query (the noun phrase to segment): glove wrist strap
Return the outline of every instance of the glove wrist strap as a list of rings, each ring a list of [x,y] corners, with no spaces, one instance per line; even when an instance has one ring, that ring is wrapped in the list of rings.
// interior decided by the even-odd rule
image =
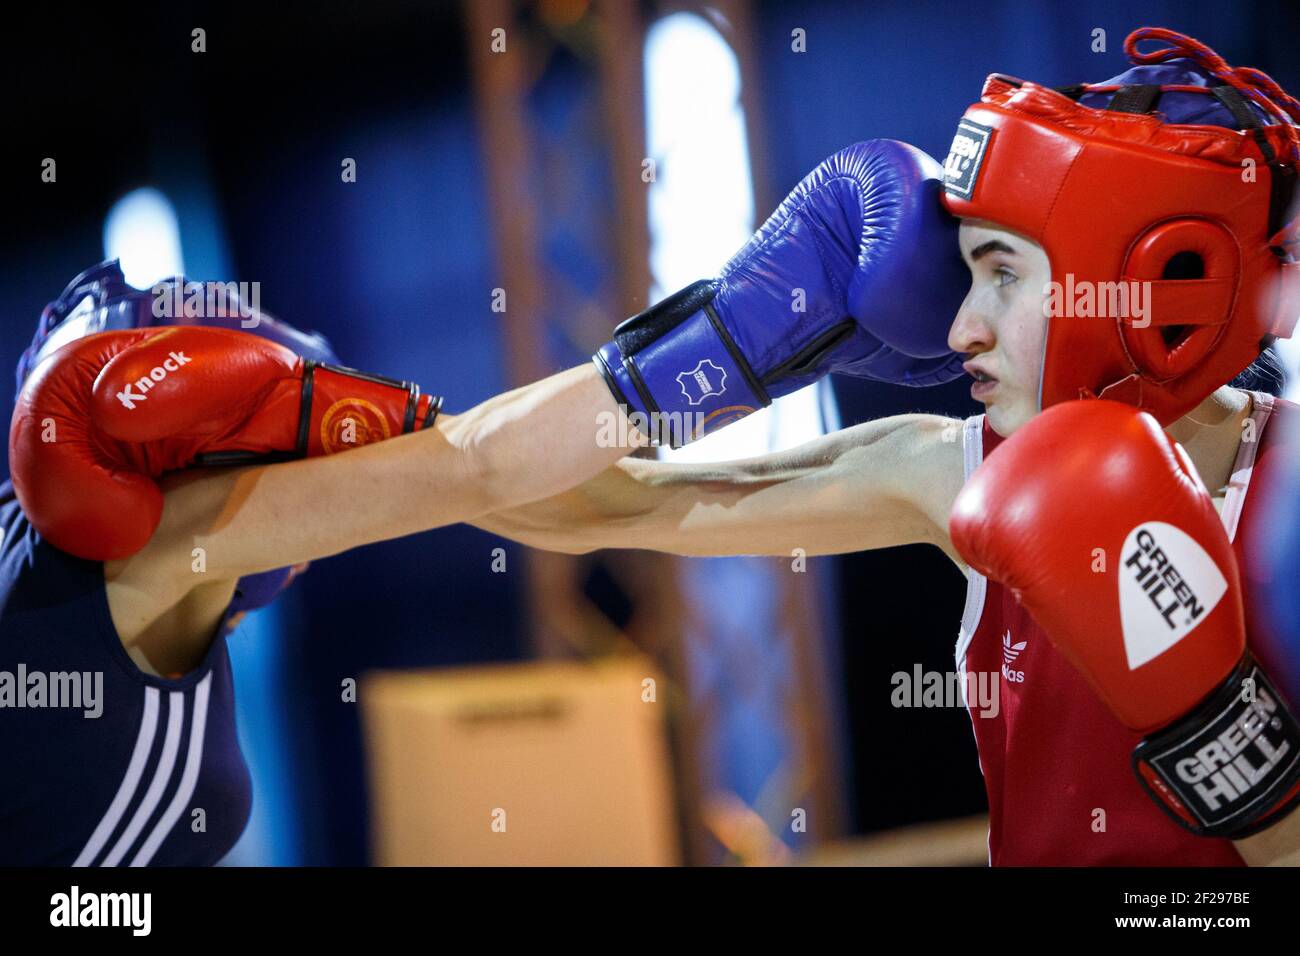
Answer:
[[[292,447],[269,452],[258,452],[236,449],[202,453],[191,464],[203,466],[224,466],[240,464],[270,463],[328,454],[434,426],[443,398],[421,393],[419,385],[348,368],[305,360],[300,387],[298,422]]]
[[[1247,652],[1226,681],[1197,708],[1171,726],[1146,738],[1133,752],[1132,764],[1142,786],[1177,823],[1200,836],[1238,838],[1263,830],[1282,818],[1300,802],[1300,725],[1258,664]]]
[[[613,341],[603,346],[592,358],[609,388],[630,419],[654,443],[679,447],[770,404],[771,398],[712,306],[717,284],[705,279],[680,291],[618,326]]]

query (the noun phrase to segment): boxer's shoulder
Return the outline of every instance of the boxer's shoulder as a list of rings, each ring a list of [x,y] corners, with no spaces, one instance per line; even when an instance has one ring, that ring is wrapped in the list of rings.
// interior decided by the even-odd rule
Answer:
[[[912,485],[912,495],[917,508],[925,515],[936,531],[935,543],[951,554],[948,536],[948,518],[952,505],[966,479],[965,463],[967,423],[959,419],[936,415],[910,415],[906,442],[911,452],[912,466],[905,471]]]
[[[928,532],[925,539],[946,547],[948,512],[964,481],[964,421],[939,415],[915,413],[888,417],[859,425],[844,432],[844,439],[859,447],[851,458],[859,480],[868,481],[892,498],[896,506],[916,512],[925,520]]]

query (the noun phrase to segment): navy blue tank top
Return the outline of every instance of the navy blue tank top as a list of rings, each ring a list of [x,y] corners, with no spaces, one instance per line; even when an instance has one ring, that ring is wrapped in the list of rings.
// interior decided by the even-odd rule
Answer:
[[[247,824],[252,802],[251,780],[236,735],[233,682],[223,623],[199,667],[180,679],[162,679],[139,671],[122,646],[110,616],[101,563],[78,560],[44,542],[26,520],[7,481],[0,485],[0,750],[0,865],[212,865],[230,850]]]

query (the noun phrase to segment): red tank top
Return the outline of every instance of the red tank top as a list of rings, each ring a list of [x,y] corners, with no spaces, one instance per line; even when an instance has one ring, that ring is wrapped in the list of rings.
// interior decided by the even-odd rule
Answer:
[[[990,807],[989,853],[992,866],[1240,866],[1244,863],[1230,840],[1198,837],[1173,822],[1140,787],[1131,768],[1131,753],[1141,738],[1118,721],[1005,587],[969,570],[966,603],[956,650],[957,667],[970,691],[998,681],[997,707],[983,707],[968,693],[967,708],[971,718]],[[1278,428],[1267,427],[1277,415],[1292,416],[1297,405],[1253,392],[1255,441],[1241,442],[1221,515],[1239,560],[1250,523],[1241,520],[1259,497],[1251,493],[1269,468]],[[1001,441],[980,415],[964,423],[965,472],[967,477]],[[1250,612],[1249,581],[1243,574],[1249,646],[1269,671],[1270,642],[1256,640],[1256,625]]]

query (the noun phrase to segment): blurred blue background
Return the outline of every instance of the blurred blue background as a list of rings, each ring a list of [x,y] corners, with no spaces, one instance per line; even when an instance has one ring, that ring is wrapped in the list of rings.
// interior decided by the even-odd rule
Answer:
[[[496,274],[487,185],[461,5],[453,3],[326,3],[238,11],[221,5],[161,6],[152,11],[26,9],[18,13],[5,65],[13,104],[7,119],[6,225],[0,262],[0,352],[12,362],[27,343],[40,310],[78,270],[103,258],[103,223],[114,203],[135,187],[155,186],[175,205],[190,277],[261,281],[263,309],[328,335],[347,364],[419,382],[460,411],[508,386],[500,318],[490,308]],[[1201,38],[1235,64],[1258,65],[1291,90],[1300,89],[1300,63],[1293,52],[1300,11],[1294,2],[1048,2],[877,0],[870,2],[754,2],[749,21],[766,136],[751,147],[764,158],[770,199],[778,199],[824,156],[857,139],[897,137],[942,158],[959,115],[994,70],[1054,85],[1110,77],[1125,68],[1122,40],[1137,25],[1165,25]],[[357,550],[316,564],[276,607],[249,618],[232,639],[243,731],[258,787],[254,820],[231,862],[357,864],[367,861],[364,771],[356,709],[340,701],[341,682],[371,667],[442,665],[515,659],[525,655],[521,577],[490,573],[491,549],[518,547],[462,525]],[[860,696],[863,680],[913,664],[949,670],[962,581],[940,556],[910,548],[903,575],[897,555],[863,554],[836,559],[846,595],[857,581],[893,579],[887,607],[845,601],[839,610],[847,740],[857,792],[867,769],[892,759],[907,762],[896,792],[856,807],[854,828],[863,831],[980,809],[982,792],[964,713],[911,713],[906,747],[884,694]],[[559,144],[573,142],[563,173],[581,180],[589,202],[543,223],[547,267],[579,285],[596,291],[612,282],[611,249],[589,240],[613,204],[604,158],[568,132],[584,101],[598,95],[579,56],[559,52],[529,108]],[[924,394],[861,382],[836,383],[844,424],[917,408],[963,415],[973,412],[962,383]],[[550,369],[584,361],[583,344],[561,339],[548,343]],[[58,185],[41,183],[34,171],[46,155],[58,158]],[[189,31],[197,24],[208,30],[208,53],[188,53]],[[340,163],[356,159],[357,183],[340,182]],[[791,52],[793,30],[806,31],[807,52]],[[1091,52],[1096,29],[1106,31],[1106,53]],[[917,644],[899,649],[898,634],[922,636]],[[610,326],[641,305],[603,317]]]

